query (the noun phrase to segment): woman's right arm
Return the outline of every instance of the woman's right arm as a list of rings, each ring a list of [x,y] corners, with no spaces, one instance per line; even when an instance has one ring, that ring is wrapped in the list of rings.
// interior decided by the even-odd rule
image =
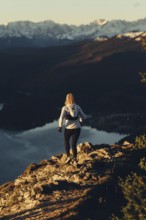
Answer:
[[[86,116],[82,110],[80,106],[79,107],[79,112],[80,118],[78,119],[82,122],[83,121],[87,118]]]

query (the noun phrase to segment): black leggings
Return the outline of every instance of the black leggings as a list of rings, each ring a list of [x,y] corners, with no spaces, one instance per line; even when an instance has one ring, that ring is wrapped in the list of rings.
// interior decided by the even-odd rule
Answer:
[[[71,143],[73,155],[74,158],[78,157],[77,156],[77,150],[76,146],[78,139],[80,135],[81,129],[79,128],[75,129],[65,129],[64,134],[64,142],[65,142],[64,144],[67,156],[70,156],[70,137],[71,139]]]

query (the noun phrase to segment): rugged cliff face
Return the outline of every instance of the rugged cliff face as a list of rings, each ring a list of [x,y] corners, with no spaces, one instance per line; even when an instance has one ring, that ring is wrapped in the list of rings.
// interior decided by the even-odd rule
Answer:
[[[133,144],[125,142],[121,145],[113,144],[115,145],[93,145],[87,142],[78,145],[78,164],[74,166],[71,162],[65,165],[66,155],[63,154],[55,156],[48,160],[44,160],[37,164],[32,164],[26,169],[22,175],[18,177],[15,181],[6,183],[0,186],[0,219],[33,219],[37,220],[48,219],[100,219],[110,219],[113,213],[117,214],[120,211],[118,207],[122,204],[121,195],[117,182],[118,176],[123,176],[127,174],[131,171],[129,163],[132,153]]]

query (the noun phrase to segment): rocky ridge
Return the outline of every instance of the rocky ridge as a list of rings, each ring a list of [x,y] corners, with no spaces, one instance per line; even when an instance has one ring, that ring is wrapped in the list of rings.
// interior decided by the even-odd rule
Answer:
[[[48,219],[90,219],[92,211],[92,218],[98,215],[98,219],[104,219],[100,217],[100,206],[106,203],[106,199],[103,195],[109,188],[117,170],[121,170],[122,165],[125,170],[125,165],[128,160],[133,144],[126,142],[120,145],[115,144],[113,145],[93,145],[90,143],[86,142],[78,145],[77,149],[78,151],[78,165],[69,164],[65,164],[66,155],[62,154],[55,156],[48,160],[42,160],[39,164],[33,163],[28,166],[22,175],[18,177],[15,181],[6,183],[0,186],[0,219],[16,219],[27,219],[25,220],[33,219],[37,220]],[[94,207],[96,204],[96,207],[93,214],[93,207],[90,207],[91,203]],[[97,199],[95,203],[93,204],[93,200]]]

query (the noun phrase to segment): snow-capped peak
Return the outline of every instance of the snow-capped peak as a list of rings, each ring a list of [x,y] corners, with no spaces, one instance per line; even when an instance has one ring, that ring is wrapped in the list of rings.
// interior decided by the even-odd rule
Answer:
[[[101,26],[107,23],[108,21],[105,19],[98,19],[94,21],[90,24],[102,25]]]

